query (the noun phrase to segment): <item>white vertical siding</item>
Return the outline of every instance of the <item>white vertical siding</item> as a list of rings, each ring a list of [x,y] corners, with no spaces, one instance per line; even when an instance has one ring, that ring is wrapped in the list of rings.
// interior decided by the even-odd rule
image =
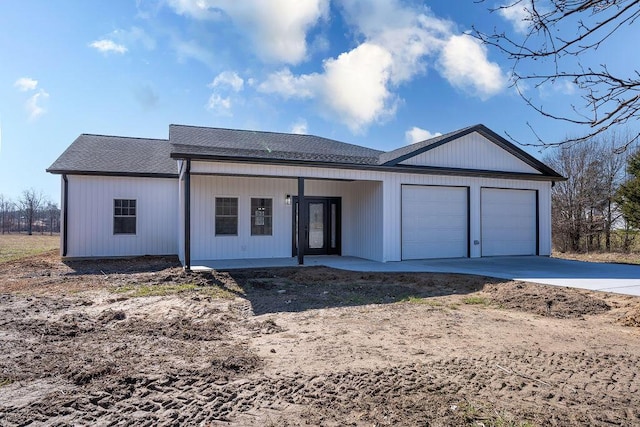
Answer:
[[[91,176],[68,175],[68,191],[67,257],[98,257],[177,254],[177,222],[178,204],[177,179]],[[137,199],[137,222],[135,235],[113,235],[113,199]]]
[[[401,222],[400,213],[402,184],[453,186],[465,186],[470,188],[470,257],[481,257],[481,231],[480,188],[485,187],[522,189],[538,190],[539,197],[540,255],[550,255],[551,249],[551,198],[550,194],[551,182],[488,178],[460,177],[429,175],[396,174],[388,172],[384,178],[384,201],[385,205],[384,214],[384,261],[399,261],[401,257]]]
[[[474,132],[403,161],[401,164],[474,169],[502,171],[532,173],[540,174],[540,172],[497,145],[476,132]]]
[[[297,179],[289,178],[260,178],[229,176],[215,176],[193,175],[192,180],[192,210],[191,256],[193,260],[216,259],[292,257],[293,205],[285,205],[286,194],[297,196]],[[378,260],[382,260],[382,183],[320,180],[305,179],[305,197],[339,197],[342,201],[342,254]],[[234,236],[215,236],[215,197],[231,197],[238,198],[238,234]],[[252,197],[269,198],[273,199],[273,234],[269,236],[252,236],[250,226],[250,201]]]
[[[349,191],[343,199],[343,255],[383,261],[383,186],[381,182],[357,181],[348,184]]]
[[[249,258],[291,257],[292,205],[285,205],[285,195],[297,193],[297,181],[290,179],[273,179],[220,176],[210,176],[192,175],[191,180],[191,256],[193,260]],[[215,197],[238,197],[238,234],[234,236],[215,236]],[[251,236],[250,223],[250,201],[251,197],[268,198],[273,199],[273,234],[269,236]]]

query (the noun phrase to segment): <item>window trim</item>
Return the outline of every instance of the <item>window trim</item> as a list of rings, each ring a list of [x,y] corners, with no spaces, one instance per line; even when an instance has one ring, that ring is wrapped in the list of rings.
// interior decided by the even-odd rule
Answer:
[[[117,236],[136,236],[138,229],[138,200],[134,198],[113,198],[112,209],[112,235]],[[135,218],[134,227],[135,227],[134,232],[116,232],[116,218]],[[136,211],[134,215],[116,215],[116,201],[125,201],[129,202],[133,201],[136,205],[132,208]],[[131,209],[130,206],[125,209]]]
[[[274,200],[276,199],[272,196],[250,196],[249,205],[249,231],[251,237],[272,237],[274,234],[274,219],[275,205]],[[254,234],[253,229],[253,221],[255,217],[253,214],[253,199],[264,200],[271,200],[271,216],[270,214],[271,221],[271,232],[268,234]]]
[[[214,196],[214,207],[213,211],[214,217],[214,235],[217,237],[236,237],[239,235],[240,219],[240,196]],[[236,212],[235,216],[236,220],[236,229],[234,234],[224,234],[218,233],[217,227],[218,221],[218,215],[217,211],[218,205],[218,199],[236,199]],[[231,217],[233,216],[227,215],[220,215],[220,217]]]

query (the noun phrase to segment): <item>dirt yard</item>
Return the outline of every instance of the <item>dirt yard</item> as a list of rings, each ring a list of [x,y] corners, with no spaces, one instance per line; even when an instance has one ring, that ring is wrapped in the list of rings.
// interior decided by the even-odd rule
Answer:
[[[362,274],[322,268],[297,268],[185,274],[172,258],[151,258],[123,261],[61,263],[54,252],[0,264],[0,426],[45,425],[358,426],[525,426],[640,425],[640,300],[636,298],[470,276],[439,274]]]

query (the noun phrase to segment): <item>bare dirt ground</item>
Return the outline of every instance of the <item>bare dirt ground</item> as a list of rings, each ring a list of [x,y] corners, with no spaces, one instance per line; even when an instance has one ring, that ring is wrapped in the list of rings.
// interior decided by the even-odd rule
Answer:
[[[574,260],[590,262],[618,263],[625,264],[640,264],[640,253],[636,252],[625,253],[619,252],[599,252],[581,253],[565,252],[565,253],[554,251],[552,256],[556,258],[560,258]]]
[[[321,268],[272,269],[187,274],[170,258],[141,258],[133,260],[61,263],[54,252],[0,264],[0,425],[113,425],[292,426],[301,425],[348,426],[424,425],[429,426],[640,425],[640,302],[637,298],[471,276],[444,274],[364,274]]]

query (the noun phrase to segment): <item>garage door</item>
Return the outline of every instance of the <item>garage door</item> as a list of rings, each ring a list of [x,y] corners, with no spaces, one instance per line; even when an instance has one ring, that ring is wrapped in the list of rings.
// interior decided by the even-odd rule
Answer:
[[[537,232],[536,219],[536,192],[532,190],[514,190],[482,188],[481,193],[481,234],[482,256],[521,255],[536,255]]]
[[[468,222],[467,197],[468,191],[465,187],[420,186],[402,185],[402,259],[409,259],[466,257],[468,252]]]

